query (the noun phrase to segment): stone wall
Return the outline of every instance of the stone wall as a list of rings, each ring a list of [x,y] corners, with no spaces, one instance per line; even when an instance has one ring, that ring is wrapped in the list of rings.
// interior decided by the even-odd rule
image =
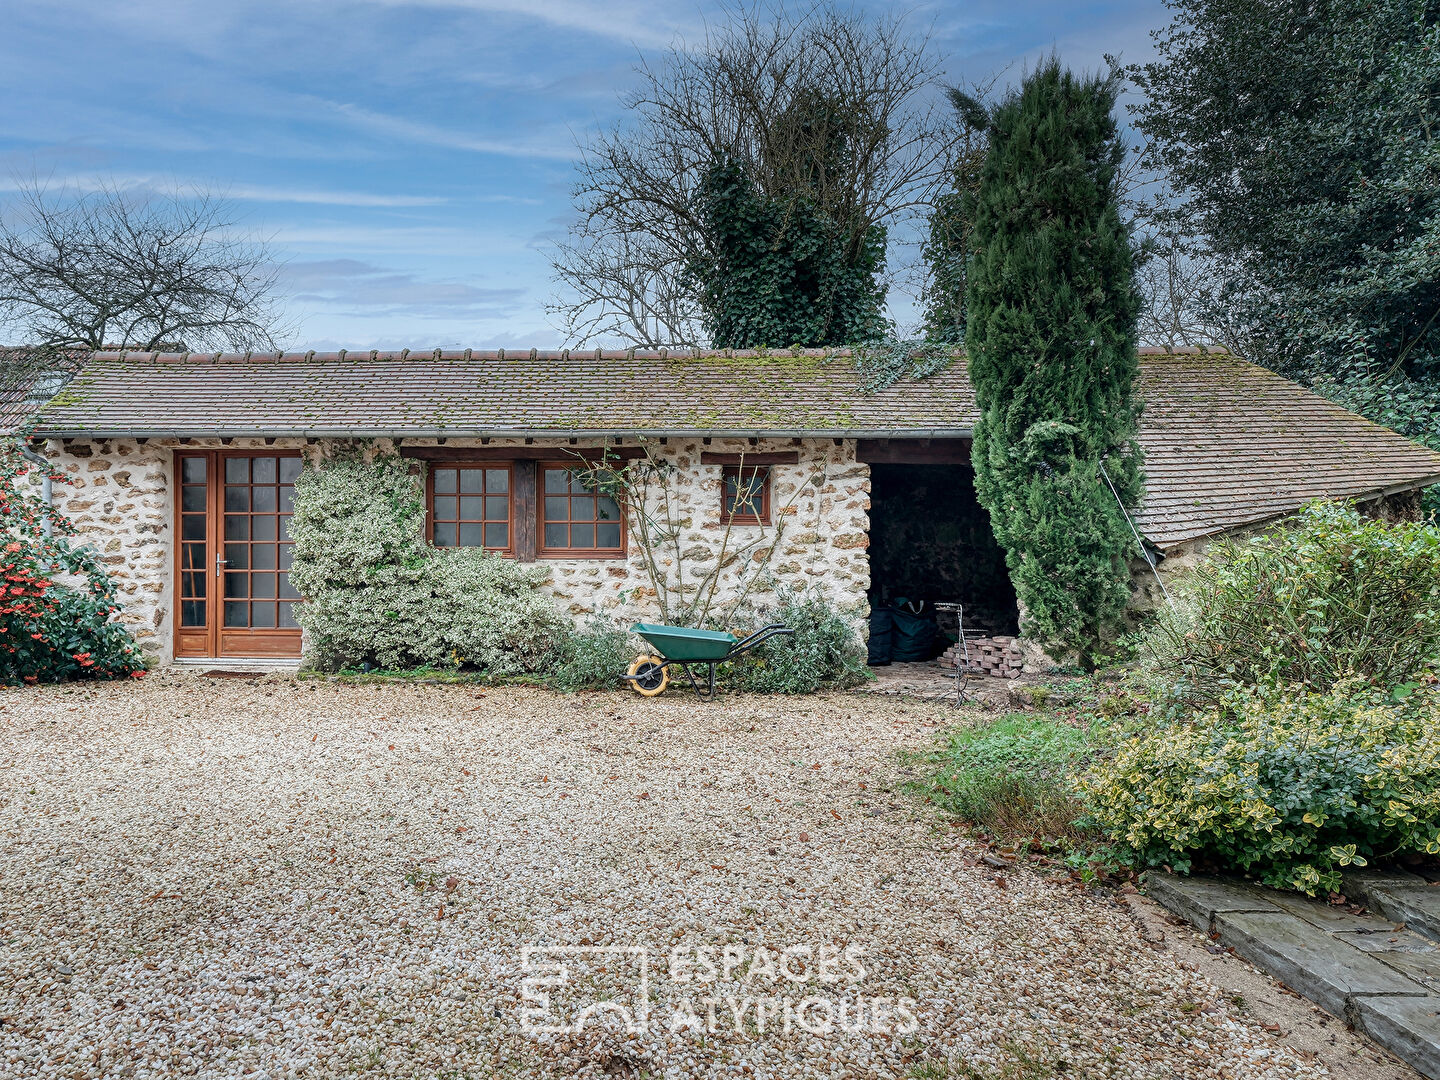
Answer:
[[[72,443],[65,451],[58,442],[50,442],[44,452],[59,471],[70,478],[70,484],[54,484],[54,505],[79,527],[81,541],[94,545],[115,580],[125,620],[145,654],[154,663],[169,659],[170,574],[172,515],[168,491],[171,451],[130,439]]]
[[[723,557],[728,565],[718,576],[712,615],[724,615],[744,593],[760,607],[772,600],[778,588],[803,592],[815,586],[861,625],[868,614],[869,466],[856,460],[854,441],[814,440],[764,440],[753,446],[744,439],[669,440],[663,445],[651,444],[651,454],[675,466],[667,484],[672,501],[669,518],[679,524],[680,567],[669,544],[657,551],[673,596],[680,596],[681,574],[687,587],[701,580]],[[644,552],[631,535],[625,559],[592,560],[542,559],[536,564],[548,572],[547,585],[562,608],[581,621],[593,615],[615,623],[660,619],[659,595],[646,568]],[[702,452],[733,454],[798,450],[799,463],[772,465],[771,526],[726,526],[721,523],[721,465],[702,465]],[[653,520],[666,518],[657,498],[650,506]],[[557,459],[567,459],[568,443],[557,444]],[[465,440],[449,440],[446,446],[476,445]],[[486,445],[494,449],[508,444],[497,438]],[[424,445],[434,440],[407,440],[405,445]]]
[[[854,442],[776,440],[752,446],[745,440],[714,440],[709,446],[698,440],[671,440],[654,451],[676,467],[669,480],[688,582],[696,581],[724,557],[728,565],[718,579],[714,611],[721,616],[745,590],[761,606],[781,588],[803,591],[816,586],[861,625],[868,612],[869,467],[856,461]],[[96,545],[117,581],[125,619],[148,657],[163,664],[172,658],[174,509],[172,491],[176,440],[51,440],[46,456],[74,482],[55,486],[55,504],[79,526],[83,539]],[[658,597],[634,539],[624,560],[540,559],[537,565],[548,572],[547,586],[562,609],[581,620],[595,614],[615,624],[659,617]],[[799,450],[799,464],[773,465],[772,525],[727,527],[720,523],[722,467],[701,464],[701,452],[739,453]],[[237,439],[223,448],[244,449],[264,446],[261,440]],[[302,439],[275,441],[276,451],[307,447]],[[191,440],[185,449],[221,448],[218,440]],[[676,586],[674,560],[662,551],[663,568]],[[567,458],[568,440],[556,442],[557,459]],[[478,440],[453,440],[445,445],[456,447],[479,445]],[[311,453],[326,453],[329,444],[307,444]],[[499,439],[484,444],[493,448],[515,444]],[[435,440],[408,440],[407,445],[433,444]],[[746,545],[742,561],[735,558],[736,547]]]

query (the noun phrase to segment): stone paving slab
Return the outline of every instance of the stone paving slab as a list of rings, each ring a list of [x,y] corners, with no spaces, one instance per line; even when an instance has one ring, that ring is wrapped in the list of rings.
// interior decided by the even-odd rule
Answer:
[[[1309,924],[1287,912],[1265,913],[1241,912],[1216,915],[1215,926],[1221,942],[1337,1016],[1345,1016],[1348,1001],[1352,995],[1425,995],[1425,989],[1375,957],[1336,940],[1334,936]]]
[[[1356,1000],[1356,1023],[1361,1030],[1428,1078],[1440,1077],[1440,1013],[1440,998],[1431,998],[1374,997],[1360,998]]]
[[[1215,879],[1151,873],[1146,882],[1147,892],[1158,902],[1206,933],[1213,932],[1215,916],[1220,913],[1243,912],[1276,912],[1278,908],[1266,899],[1244,888],[1242,884]]]
[[[1426,1076],[1440,1080],[1440,943],[1397,919],[1390,909],[1380,916],[1363,916],[1320,900],[1267,889],[1252,882],[1220,878],[1193,878],[1151,873],[1145,885],[1152,898],[1201,929],[1211,933],[1245,959],[1358,1028]],[[1421,878],[1401,872],[1346,882],[1346,895],[1370,905],[1379,897],[1406,896],[1417,908],[1440,896],[1440,888],[1428,886]]]

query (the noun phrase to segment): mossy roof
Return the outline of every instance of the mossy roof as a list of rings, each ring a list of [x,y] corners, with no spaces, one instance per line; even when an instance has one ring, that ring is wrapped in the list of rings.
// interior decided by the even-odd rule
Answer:
[[[904,379],[877,393],[868,393],[854,357],[844,352],[470,351],[243,354],[97,353],[40,416],[39,433],[50,437],[437,436],[456,437],[701,436],[896,438],[966,438],[978,416],[963,357],[925,380]],[[1138,524],[1162,550],[1195,539],[1280,516],[1318,497],[1358,497],[1407,490],[1440,481],[1440,456],[1254,364],[1223,354],[1142,350],[1138,393],[1144,403],[1139,439],[1146,456],[1147,493]]]

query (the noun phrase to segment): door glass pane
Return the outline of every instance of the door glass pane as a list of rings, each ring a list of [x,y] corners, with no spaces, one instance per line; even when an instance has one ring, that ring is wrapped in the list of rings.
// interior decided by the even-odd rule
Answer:
[[[250,519],[250,539],[254,541],[275,541],[277,533],[277,520],[274,516],[257,516]]]
[[[277,615],[275,602],[269,602],[256,602],[251,604],[251,626],[259,628],[275,628]]]
[[[294,615],[295,604],[288,602],[282,602],[278,605],[279,609],[279,616],[278,623],[281,628],[298,628],[299,624]]]
[[[275,513],[278,509],[278,489],[270,486],[257,486],[252,489],[252,511],[259,513]]]
[[[250,518],[243,516],[227,515],[224,520],[224,539],[228,541],[241,541],[250,539]]]
[[[256,484],[275,484],[278,480],[277,459],[272,457],[257,457],[252,460],[252,482]]]
[[[280,458],[279,473],[281,482],[289,484],[294,482],[298,477],[302,468],[302,460],[297,457]]]
[[[290,582],[289,574],[284,573],[278,574],[279,588],[279,596],[283,599],[299,599],[300,595]]]
[[[181,607],[181,625],[185,627],[201,627],[205,625],[205,602],[201,600],[183,600]]]
[[[293,549],[291,545],[279,545],[279,556],[278,561],[280,569],[287,570],[291,567],[293,559]]]
[[[224,605],[224,626],[228,628],[243,628],[248,625],[247,618],[249,603],[242,601],[226,601]]]
[[[206,459],[201,457],[188,457],[182,459],[182,483],[204,483],[206,479]]]
[[[289,513],[293,511],[294,501],[294,488],[289,486],[280,487],[280,511],[283,513]]]
[[[203,515],[193,514],[182,515],[182,539],[189,541],[204,541],[206,537],[206,520]]]
[[[241,543],[227,543],[224,547],[224,557],[226,561],[226,570],[231,571],[240,571],[248,569],[250,549],[249,545]]]
[[[224,493],[224,507],[227,512],[247,512],[250,507],[250,489],[246,487],[237,487],[227,486]],[[227,461],[227,467],[231,463]]]
[[[182,545],[182,570],[208,570],[206,559],[206,545],[202,542],[188,542]]]
[[[226,484],[244,484],[249,482],[249,459],[244,457],[232,457],[226,459],[224,469]]]
[[[243,572],[239,573],[227,573],[225,575],[225,597],[242,599],[248,596],[249,575]]]
[[[207,489],[200,485],[185,485],[182,489],[182,511],[202,512],[206,511],[206,497]]]
[[[251,568],[257,570],[276,570],[276,546],[269,544],[256,544],[251,546]]]
[[[257,598],[271,598],[275,597],[276,577],[273,573],[252,573],[251,578],[251,596]]]

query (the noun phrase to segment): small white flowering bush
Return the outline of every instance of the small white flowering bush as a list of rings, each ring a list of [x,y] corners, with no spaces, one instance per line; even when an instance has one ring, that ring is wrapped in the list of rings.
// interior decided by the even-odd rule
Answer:
[[[574,629],[538,586],[544,572],[472,548],[434,549],[426,542],[422,478],[410,472],[411,463],[393,454],[366,461],[358,454],[348,454],[307,467],[297,480],[291,529],[295,547],[291,580],[307,602],[297,607],[297,616],[308,635],[310,663],[327,672],[366,665],[393,670],[429,666],[472,667],[500,677],[543,671],[557,664]]]

